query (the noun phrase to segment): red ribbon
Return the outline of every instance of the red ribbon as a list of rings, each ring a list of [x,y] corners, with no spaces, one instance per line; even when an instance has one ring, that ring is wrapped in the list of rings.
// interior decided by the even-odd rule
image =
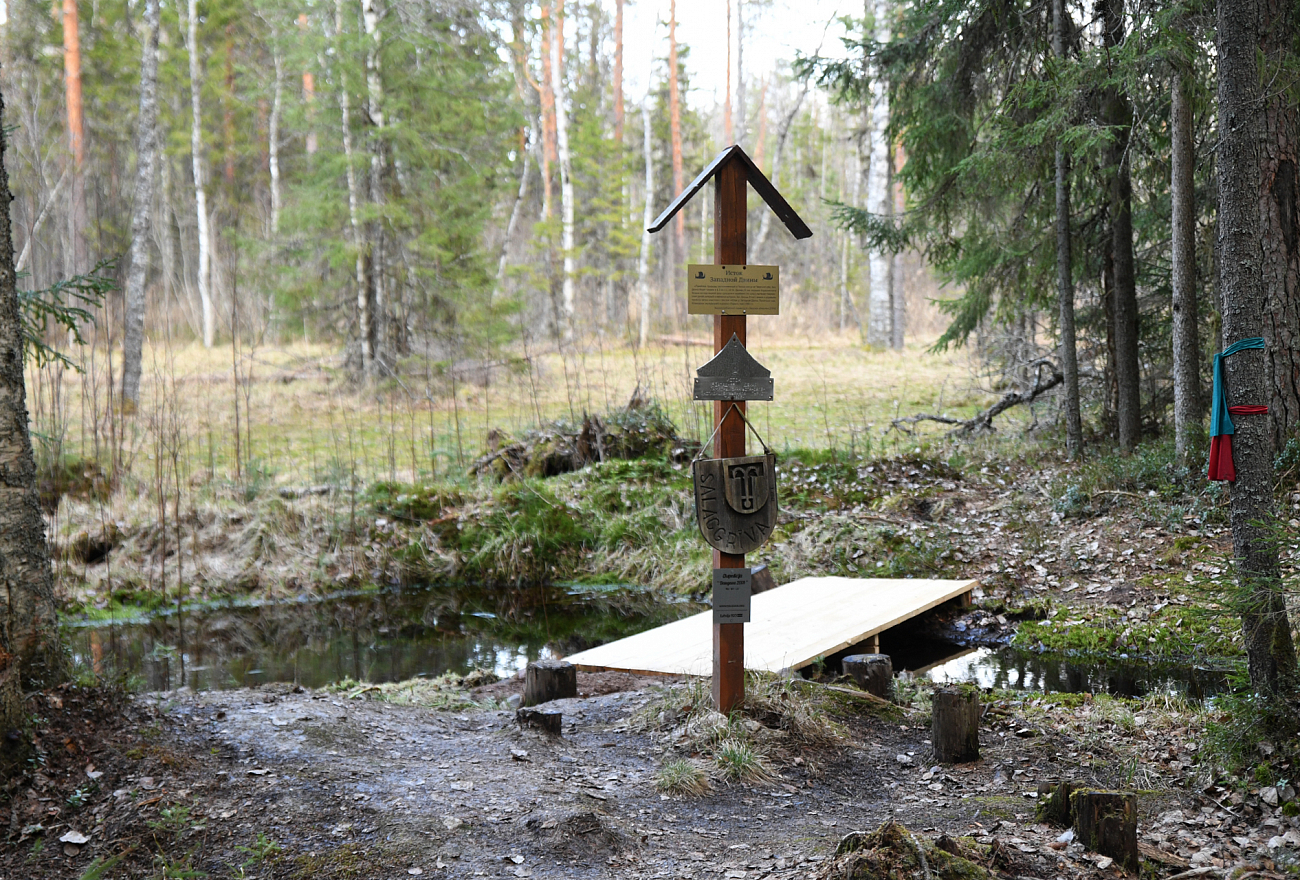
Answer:
[[[1232,451],[1232,434],[1223,434],[1211,438],[1208,474],[1208,480],[1235,482],[1236,474]],[[1268,413],[1267,405],[1241,405],[1227,407],[1231,415],[1259,415]]]

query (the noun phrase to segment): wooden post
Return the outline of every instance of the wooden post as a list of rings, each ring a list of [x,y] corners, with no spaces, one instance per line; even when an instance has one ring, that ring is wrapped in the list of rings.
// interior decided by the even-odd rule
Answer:
[[[715,175],[714,265],[745,265],[747,261],[747,172],[741,161],[724,162]],[[726,715],[740,707],[744,700],[744,623],[714,624],[713,631],[713,662],[712,697],[716,710]],[[745,424],[737,414],[729,411],[733,401],[715,401],[714,424],[722,423],[715,442],[715,456],[719,458],[737,457],[745,455]],[[747,342],[745,315],[715,315],[714,320],[714,353],[720,352],[734,333],[743,345]],[[713,551],[714,568],[744,568],[745,556]],[[746,412],[746,402],[733,402],[741,412]]]
[[[877,652],[845,656],[842,661],[843,672],[852,677],[859,687],[876,696],[889,700],[893,698],[893,675],[891,657]]]
[[[1086,849],[1114,858],[1121,867],[1136,871],[1139,866],[1136,813],[1136,795],[1129,793],[1106,791],[1079,790],[1071,795],[1075,831],[1078,839]]]
[[[978,734],[979,708],[978,692],[972,685],[940,688],[934,692],[932,700],[932,737],[935,759],[938,763],[961,763],[979,759],[979,741]]]
[[[577,667],[570,663],[560,660],[540,660],[528,664],[525,677],[525,688],[521,703],[522,706],[533,706],[559,699],[577,697]]]

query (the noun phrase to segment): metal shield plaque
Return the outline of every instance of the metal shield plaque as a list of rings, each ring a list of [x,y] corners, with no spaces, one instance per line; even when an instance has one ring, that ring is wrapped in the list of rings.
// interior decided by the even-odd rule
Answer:
[[[693,474],[697,521],[706,542],[718,551],[733,554],[744,554],[755,550],[767,541],[776,523],[777,511],[775,455],[770,453],[765,455],[734,458],[697,460],[693,464]]]
[[[755,359],[740,342],[737,335],[733,333],[731,339],[712,359],[697,370],[697,377],[694,381],[693,399],[698,400],[773,400],[774,384],[770,371]]]

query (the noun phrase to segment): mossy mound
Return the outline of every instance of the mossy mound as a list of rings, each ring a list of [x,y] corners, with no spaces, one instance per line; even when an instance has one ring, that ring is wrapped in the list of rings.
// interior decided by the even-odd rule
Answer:
[[[833,859],[819,876],[847,880],[989,880],[993,876],[990,870],[977,862],[985,856],[976,846],[944,835],[935,840],[919,837],[900,824],[888,820],[873,832],[852,832],[840,841]]]

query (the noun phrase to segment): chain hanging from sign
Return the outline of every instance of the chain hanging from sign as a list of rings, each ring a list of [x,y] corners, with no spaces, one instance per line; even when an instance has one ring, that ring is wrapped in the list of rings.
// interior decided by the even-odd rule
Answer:
[[[763,447],[764,455],[708,459],[697,456],[692,465],[697,522],[707,543],[720,552],[739,555],[751,552],[766,543],[777,521],[776,457],[741,410],[733,403],[728,411],[735,410]],[[712,440],[711,436],[701,448],[701,456]]]

